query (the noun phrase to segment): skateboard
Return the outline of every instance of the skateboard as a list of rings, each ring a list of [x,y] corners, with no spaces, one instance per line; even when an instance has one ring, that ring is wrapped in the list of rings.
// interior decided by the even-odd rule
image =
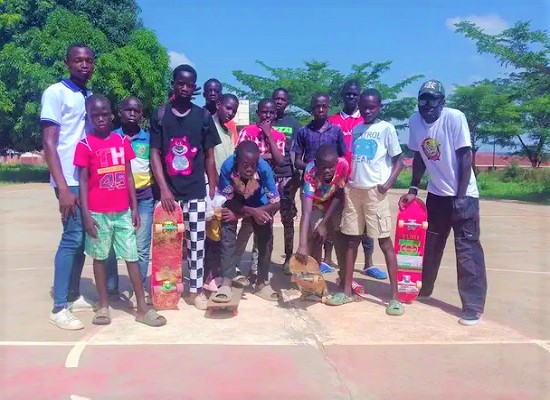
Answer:
[[[428,226],[426,205],[420,199],[416,198],[405,208],[400,210],[397,216],[397,223],[395,236],[394,249],[397,256],[397,261],[398,267],[397,274],[398,300],[404,303],[412,303],[417,297],[422,286],[422,265],[425,248],[426,237],[426,233]]]
[[[152,229],[152,266],[151,289],[153,305],[156,310],[177,309],[177,305],[183,292],[182,273],[182,265],[184,233],[183,212],[179,204],[175,203],[175,210],[171,213],[166,212],[162,207],[162,203],[158,203],[154,210]]]
[[[291,280],[296,283],[302,295],[302,299],[312,295],[317,296],[322,299],[328,295],[327,285],[322,274],[321,274],[319,265],[313,257],[309,256],[306,264],[302,264],[295,256],[292,256],[289,263],[289,268],[292,275]]]
[[[207,313],[210,317],[217,311],[225,310],[233,313],[233,317],[238,315],[238,307],[240,303],[244,289],[240,288],[232,287],[232,294],[231,298],[229,302],[221,303],[213,301],[213,294],[209,297],[207,305]]]

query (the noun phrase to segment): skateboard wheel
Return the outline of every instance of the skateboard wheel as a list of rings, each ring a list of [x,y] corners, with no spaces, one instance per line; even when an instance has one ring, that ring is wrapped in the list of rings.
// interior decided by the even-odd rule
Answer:
[[[163,225],[161,224],[155,224],[154,227],[154,232],[157,233],[162,233],[163,229]]]
[[[156,295],[160,294],[161,290],[162,289],[158,286],[153,286],[152,291],[154,292],[152,293]]]
[[[397,224],[399,228],[405,227],[404,226],[405,222],[403,221],[405,220],[398,220],[398,224]]]
[[[417,281],[416,284],[417,289],[419,289],[419,291],[422,287],[422,283],[421,281]]]
[[[423,222],[422,223],[422,229],[427,230],[428,228],[428,223],[429,222],[425,221]]]
[[[177,232],[179,233],[184,232],[185,228],[185,226],[182,222],[181,224],[177,224]]]
[[[176,286],[177,291],[181,293],[183,292],[183,283],[177,283]]]

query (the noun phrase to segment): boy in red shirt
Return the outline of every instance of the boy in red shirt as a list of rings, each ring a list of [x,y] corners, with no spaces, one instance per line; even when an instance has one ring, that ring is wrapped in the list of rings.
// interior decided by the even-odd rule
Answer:
[[[92,95],[85,100],[86,111],[92,131],[76,145],[74,165],[79,167],[80,197],[83,221],[86,233],[85,244],[86,254],[93,258],[94,277],[99,297],[99,308],[91,322],[97,325],[106,325],[111,323],[106,278],[106,260],[113,244],[116,256],[126,261],[129,275],[137,300],[136,321],[151,326],[161,326],[166,324],[166,319],[156,313],[153,309],[147,310],[140,269],[137,263],[138,257],[135,231],[140,223],[135,188],[130,163],[135,157],[129,138],[111,132],[111,122],[112,114],[110,101],[102,95]]]

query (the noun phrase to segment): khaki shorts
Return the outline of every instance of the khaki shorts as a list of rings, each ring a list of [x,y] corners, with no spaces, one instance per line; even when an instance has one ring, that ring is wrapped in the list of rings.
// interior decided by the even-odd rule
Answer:
[[[385,194],[379,193],[377,187],[365,189],[354,188],[347,186],[344,188],[345,196],[345,203],[340,226],[342,234],[353,236],[359,236],[365,234],[373,239],[390,237],[392,223],[388,199]]]

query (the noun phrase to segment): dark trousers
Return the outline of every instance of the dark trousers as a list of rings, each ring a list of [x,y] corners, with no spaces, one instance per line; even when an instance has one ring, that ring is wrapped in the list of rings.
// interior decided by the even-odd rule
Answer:
[[[257,240],[258,252],[258,274],[257,283],[263,283],[267,281],[271,260],[272,247],[271,242],[273,229],[271,224],[259,225],[250,217],[246,217],[252,225],[254,234]],[[221,276],[232,279],[235,277],[236,271],[235,249],[237,236],[237,222],[222,222],[220,257]]]
[[[293,177],[277,177],[277,181],[280,198],[280,209],[281,221],[283,226],[284,236],[284,249],[285,257],[288,261],[292,257],[293,253],[294,235],[294,220],[297,214],[296,200],[295,202],[296,193],[300,186],[300,176],[295,174]]]
[[[459,294],[462,302],[463,311],[473,311],[483,313],[486,299],[487,286],[486,271],[483,249],[480,242],[479,198],[467,197],[467,204],[460,210],[454,209],[452,197],[442,197],[429,193],[427,199],[428,220],[429,224],[423,266],[421,295],[431,295],[435,283],[448,236],[452,227],[454,232],[457,264],[457,273]]]

